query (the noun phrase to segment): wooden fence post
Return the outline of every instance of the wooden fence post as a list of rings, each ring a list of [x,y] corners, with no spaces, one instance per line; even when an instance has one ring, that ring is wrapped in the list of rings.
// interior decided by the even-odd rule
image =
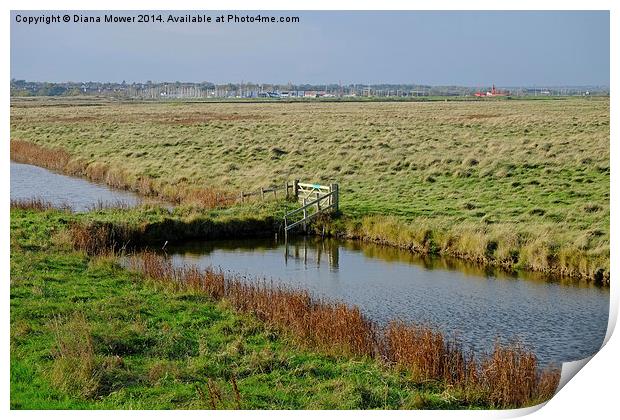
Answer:
[[[303,198],[303,207],[304,205],[303,214],[303,227],[304,233],[307,233],[307,227],[306,222],[307,214],[307,210],[305,207],[307,203],[307,199],[305,198]]]
[[[243,190],[240,194],[240,198],[242,203],[244,202],[244,195]]]
[[[338,213],[339,203],[339,188],[338,184],[334,183],[330,184],[330,192],[334,192],[330,198],[331,204],[333,204],[334,211]]]
[[[262,186],[260,189],[261,196],[261,200],[264,200],[264,190]]]
[[[296,179],[293,184],[293,190],[295,199],[298,200],[299,194],[299,181],[300,180]]]

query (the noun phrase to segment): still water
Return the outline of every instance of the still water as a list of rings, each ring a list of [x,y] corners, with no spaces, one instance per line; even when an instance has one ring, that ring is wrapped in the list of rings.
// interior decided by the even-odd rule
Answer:
[[[203,267],[212,267],[244,275],[248,281],[265,280],[311,290],[315,295],[339,300],[359,306],[369,317],[380,323],[395,319],[424,323],[434,326],[449,334],[456,335],[478,353],[491,349],[496,339],[504,341],[518,339],[537,354],[543,363],[568,361],[584,358],[596,352],[600,347],[606,331],[609,302],[609,289],[580,284],[570,281],[559,281],[532,274],[509,275],[498,270],[484,269],[474,265],[442,258],[423,258],[404,250],[353,241],[313,238],[298,238],[286,244],[272,240],[216,241],[187,243],[182,246],[168,248],[167,252],[176,264],[190,263]]]
[[[106,204],[115,204],[122,203],[126,205],[133,206],[140,202],[140,198],[135,194],[126,191],[116,190],[105,185],[91,182],[84,179],[62,175],[36,166],[18,163],[10,161],[10,195],[12,200],[27,199],[36,197],[52,203],[57,206],[69,205],[75,211],[85,211],[101,203]]]
[[[380,324],[395,319],[429,324],[451,335],[456,335],[477,352],[489,351],[495,341],[517,339],[533,350],[543,363],[570,361],[593,355],[600,347],[606,332],[609,306],[609,289],[592,286],[525,273],[510,275],[498,270],[485,269],[458,261],[440,258],[423,258],[403,250],[356,242],[314,238],[298,238],[285,244],[274,239],[195,242],[174,247],[167,245],[166,250],[176,264],[189,263],[241,274],[249,281],[265,280],[309,290],[315,295],[339,300],[359,306],[365,314]],[[60,175],[38,167],[11,162],[11,199],[38,197],[60,204],[68,204],[78,211],[83,211],[100,202],[125,202],[130,205],[138,203],[138,196],[84,180]]]

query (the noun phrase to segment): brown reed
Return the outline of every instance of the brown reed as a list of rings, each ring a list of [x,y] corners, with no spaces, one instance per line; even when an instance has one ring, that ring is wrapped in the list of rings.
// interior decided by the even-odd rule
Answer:
[[[100,199],[96,202],[85,207],[88,212],[96,212],[106,210],[127,210],[132,208],[134,205],[122,200],[106,201]]]
[[[13,209],[43,211],[54,209],[66,210],[70,210],[70,207],[68,205],[56,206],[52,203],[42,198],[38,197],[31,197],[33,198],[19,199],[10,199],[10,207]]]
[[[237,201],[238,195],[209,186],[199,188],[186,185],[171,185],[162,180],[152,178],[131,173],[123,168],[110,165],[104,162],[91,162],[81,159],[73,158],[71,154],[60,148],[53,148],[41,146],[27,141],[12,139],[10,143],[10,149],[11,159],[19,162],[43,167],[70,175],[84,177],[96,182],[102,182],[114,188],[129,190],[147,196],[151,196],[175,204],[191,204],[210,209],[230,206]]]
[[[56,148],[47,148],[26,141],[12,140],[10,143],[10,151],[11,159],[23,163],[41,166],[52,170],[64,172],[71,158],[70,154],[63,150]]]
[[[105,223],[95,223],[85,224],[78,222],[71,222],[68,229],[69,234],[74,249],[84,251],[89,255],[99,255],[119,252],[124,250],[130,242],[131,235],[130,230],[127,226],[119,224]]]
[[[497,343],[492,353],[476,358],[471,351],[465,351],[461,341],[455,338],[448,338],[441,332],[429,327],[397,321],[390,322],[386,327],[380,327],[368,319],[357,307],[314,297],[307,291],[274,284],[258,279],[250,279],[210,269],[202,270],[192,265],[175,266],[169,258],[152,252],[143,252],[129,258],[129,267],[151,279],[178,290],[204,294],[215,300],[226,300],[238,311],[252,314],[266,323],[293,334],[302,344],[329,354],[364,356],[375,358],[387,364],[405,369],[414,381],[421,383],[434,382],[449,386],[467,400],[485,403],[495,407],[517,407],[544,401],[553,395],[559,380],[559,371],[553,368],[540,370],[535,356],[517,343],[505,345]],[[131,230],[118,224],[94,223],[86,225],[75,223],[69,227],[74,248],[93,255],[121,250],[131,237]]]
[[[422,383],[431,381],[449,386],[467,399],[474,399],[499,408],[520,407],[544,401],[552,397],[559,381],[559,371],[555,369],[540,370],[536,356],[517,343],[505,345],[497,343],[492,353],[476,359],[472,352],[464,351],[462,343],[456,339],[448,339],[440,332],[429,327],[395,321],[383,328],[370,321],[357,307],[313,297],[309,292],[257,280],[253,281],[209,269],[201,270],[194,266],[174,266],[169,258],[150,252],[146,252],[130,257],[130,268],[153,280],[172,285],[178,290],[187,290],[208,295],[215,300],[226,299],[238,311],[252,314],[269,324],[291,333],[305,345],[329,354],[363,356],[375,358],[389,364],[407,369],[413,381]]]
[[[383,350],[387,359],[408,369],[415,380],[422,382],[436,380],[440,380],[450,385],[467,385],[478,382],[477,368],[473,353],[464,351],[461,343],[456,339],[447,340],[442,333],[426,326],[411,324],[400,321],[391,321],[381,335],[384,337]]]

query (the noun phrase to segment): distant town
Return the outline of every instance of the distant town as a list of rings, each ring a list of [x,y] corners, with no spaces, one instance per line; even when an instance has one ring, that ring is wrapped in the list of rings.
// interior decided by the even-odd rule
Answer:
[[[609,96],[609,87],[600,86],[518,87],[498,87],[494,85],[473,87],[455,86],[437,86],[410,84],[374,84],[370,85],[356,84],[326,84],[322,85],[302,84],[280,84],[238,83],[216,84],[209,82],[156,82],[148,81],[143,83],[109,82],[64,82],[60,83],[40,82],[12,79],[10,91],[12,97],[44,96],[100,96],[124,99],[159,100],[174,99],[196,99],[271,98],[275,99],[304,98],[406,98],[432,96],[482,97],[499,96]]]

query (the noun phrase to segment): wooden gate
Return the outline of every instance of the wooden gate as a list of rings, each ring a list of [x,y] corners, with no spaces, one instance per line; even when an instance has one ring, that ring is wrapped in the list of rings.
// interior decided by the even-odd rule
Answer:
[[[294,183],[294,194],[302,205],[301,207],[292,211],[287,213],[284,217],[284,221],[285,235],[290,230],[301,225],[305,232],[307,228],[307,222],[319,214],[326,212],[338,212],[339,192],[338,184],[331,184],[328,186],[317,184],[307,183],[303,183],[296,180]]]

